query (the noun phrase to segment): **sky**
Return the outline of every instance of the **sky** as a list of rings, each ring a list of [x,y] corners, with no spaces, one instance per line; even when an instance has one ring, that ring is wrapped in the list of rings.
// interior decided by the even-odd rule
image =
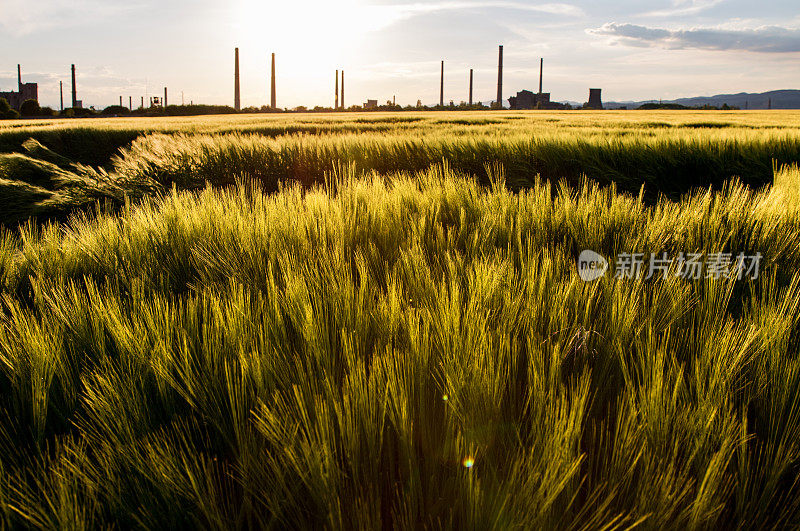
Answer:
[[[0,0],[0,90],[16,90],[16,64],[22,63],[24,81],[39,83],[40,104],[59,108],[59,80],[65,83],[65,101],[69,106],[70,64],[77,64],[79,99],[98,108],[139,97],[159,95],[169,86],[169,103],[233,104],[234,47],[241,49],[242,106],[268,104],[270,53],[276,53],[278,107],[333,105],[335,69],[346,70],[346,105],[360,104],[369,98],[384,102],[395,97],[398,104],[438,104],[440,60],[445,60],[445,100],[458,103],[468,98],[469,68],[474,69],[475,101],[491,102],[496,96],[498,44],[504,45],[504,98],[524,89],[538,90],[539,57],[544,57],[544,89],[556,101],[586,102],[590,87],[602,88],[605,101],[644,100],[800,88],[800,12],[796,0],[589,0],[532,2],[516,0],[297,0],[270,2],[255,0]]]

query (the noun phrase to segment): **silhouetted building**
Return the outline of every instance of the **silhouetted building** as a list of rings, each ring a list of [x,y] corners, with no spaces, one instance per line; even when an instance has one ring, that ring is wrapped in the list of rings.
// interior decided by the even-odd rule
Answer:
[[[363,104],[363,108],[366,109],[374,109],[378,107],[378,101],[376,100],[368,99],[366,103]]]
[[[601,89],[596,89],[594,88],[590,90],[589,102],[586,105],[587,108],[594,109],[603,109],[603,106],[601,96]]]
[[[568,106],[555,102],[551,102],[551,93],[543,93],[543,57],[540,62],[539,90],[536,94],[530,91],[526,90],[517,93],[516,97],[509,97],[510,107],[513,110],[527,110],[536,109],[555,110],[564,109]]]
[[[18,65],[18,91],[0,92],[0,98],[5,98],[13,109],[20,110],[22,103],[27,100],[36,100],[38,103],[38,84],[34,83],[23,83],[21,75],[21,65]]]
[[[513,110],[547,109],[552,110],[560,109],[564,107],[562,104],[550,101],[550,93],[542,93],[536,94],[528,90],[524,90],[517,93],[516,97],[509,97],[510,107]]]

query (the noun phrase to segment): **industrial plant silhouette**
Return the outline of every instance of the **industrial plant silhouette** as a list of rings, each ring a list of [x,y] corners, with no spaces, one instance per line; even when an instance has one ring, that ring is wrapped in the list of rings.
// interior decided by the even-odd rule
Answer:
[[[514,96],[503,98],[503,45],[499,45],[498,52],[497,79],[497,95],[489,107],[493,109],[505,109],[504,100],[508,100],[510,109],[515,110],[543,109],[548,110],[571,109],[571,105],[552,101],[550,93],[543,92],[543,68],[544,60],[540,58],[539,89],[537,93],[527,90],[521,90]],[[18,65],[18,92],[0,92],[0,98],[5,98],[12,108],[19,110],[27,99],[38,101],[38,85],[34,83],[22,83],[21,65]],[[345,70],[336,69],[335,73],[333,110],[346,110],[345,97]],[[240,50],[237,46],[234,50],[234,86],[233,111],[242,112],[240,65]],[[276,88],[276,55],[272,52],[270,77],[269,106],[261,110],[278,111]],[[72,63],[71,68],[72,97],[71,104],[72,109],[80,109],[84,107],[83,101],[78,99],[76,66]],[[149,109],[165,109],[168,105],[168,88],[164,87],[163,98],[156,96],[148,98]],[[445,108],[445,60],[440,62],[440,75],[438,108]],[[590,89],[590,98],[583,108],[598,109],[603,108],[599,89]],[[474,69],[469,69],[468,106],[473,108]],[[379,109],[378,99],[369,99],[363,105],[364,109]],[[63,82],[59,82],[61,111],[64,111]],[[133,111],[133,96],[128,96],[128,110]],[[145,97],[142,95],[140,109],[145,109]],[[119,107],[123,109],[123,96],[120,95]],[[395,108],[395,96],[389,104]],[[417,108],[423,108],[419,99]],[[483,107],[483,103],[479,102],[479,106]]]

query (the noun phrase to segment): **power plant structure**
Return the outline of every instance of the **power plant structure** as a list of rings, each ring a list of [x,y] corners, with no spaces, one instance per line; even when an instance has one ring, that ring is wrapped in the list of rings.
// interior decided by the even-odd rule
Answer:
[[[590,91],[589,100],[585,107],[589,109],[593,109],[602,110],[603,108],[602,100],[601,95],[601,89],[597,88],[591,88]]]
[[[241,111],[241,91],[240,68],[240,59],[239,48],[235,47],[234,68],[234,109],[237,111]],[[276,72],[275,53],[271,53],[271,69],[270,92],[270,108],[274,110],[277,108],[276,99]],[[164,106],[166,106],[167,98],[166,90],[165,88]]]
[[[20,110],[23,102],[27,100],[34,100],[38,102],[38,84],[34,83],[23,83],[21,73],[21,65],[18,64],[18,91],[0,92],[0,98],[5,98],[13,109]]]
[[[239,49],[237,46],[235,49],[234,88],[234,108],[237,112],[241,110],[240,90],[240,82],[239,59]]]
[[[538,92],[523,90],[508,98],[512,110],[540,109],[553,110],[572,108],[569,105],[551,101],[551,94],[543,92],[543,58],[540,58],[540,64]],[[38,100],[38,85],[34,83],[22,83],[21,65],[18,65],[18,91],[0,92],[0,98],[6,99],[12,107],[19,110],[25,100]],[[497,88],[497,96],[491,107],[495,109],[503,109],[503,93],[504,45],[498,45]],[[338,69],[335,71],[334,102],[334,110],[346,110],[345,97],[345,72]],[[234,109],[240,112],[242,107],[241,96],[240,61],[239,47],[235,47],[234,82]],[[270,108],[276,111],[276,63],[275,53],[271,53]],[[84,103],[78,99],[76,65],[71,64],[71,84],[72,108],[81,109]],[[589,100],[583,107],[589,109],[603,109],[601,89],[593,87],[590,91]],[[445,107],[444,91],[444,60],[440,61],[439,107]],[[164,87],[163,98],[155,97],[150,98],[150,106],[168,107],[168,88]],[[469,79],[468,105],[474,105],[474,68],[469,68]],[[60,109],[64,111],[63,81],[59,81]],[[367,100],[363,108],[373,108],[378,107],[376,100]],[[133,110],[132,97],[129,97],[129,109]],[[123,96],[119,96],[119,106],[123,107]],[[145,100],[143,96],[140,107],[144,108]],[[392,106],[396,106],[395,97],[392,97]]]
[[[444,87],[444,62],[442,59],[441,64],[440,86],[440,99],[439,106],[444,106],[444,99],[443,95]]]
[[[77,99],[77,90],[76,75],[76,71],[75,64],[72,64],[71,67],[72,91],[72,108],[82,108],[82,101]]]
[[[498,72],[497,92],[497,96],[495,105],[497,109],[502,109],[502,105],[503,71],[503,45],[499,45]]]
[[[510,107],[513,110],[529,110],[533,109],[556,110],[567,108],[565,105],[555,102],[551,102],[551,93],[543,93],[543,57],[540,61],[539,92],[535,94],[528,90],[519,91],[516,96],[509,97]]]
[[[270,105],[273,110],[277,109],[276,102],[276,74],[275,55],[274,51],[271,55],[271,94]]]
[[[469,82],[469,105],[471,106],[473,103],[473,69],[470,69]]]

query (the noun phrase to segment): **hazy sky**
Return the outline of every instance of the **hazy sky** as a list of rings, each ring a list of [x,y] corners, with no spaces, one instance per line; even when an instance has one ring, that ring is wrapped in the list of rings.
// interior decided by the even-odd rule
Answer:
[[[482,0],[408,1],[400,0],[329,0],[270,2],[254,0],[129,0],[0,0],[0,91],[16,88],[16,64],[22,62],[24,81],[38,82],[41,103],[58,107],[58,80],[65,81],[65,101],[69,101],[69,67],[74,61],[78,69],[79,99],[98,108],[132,97],[161,94],[168,85],[171,103],[180,103],[182,90],[186,102],[233,104],[233,48],[241,47],[242,106],[267,104],[269,52],[277,53],[279,107],[333,105],[334,69],[345,68],[347,105],[373,98],[383,102],[395,96],[400,104],[438,103],[439,61],[445,59],[445,99],[460,102],[468,97],[468,68],[475,69],[475,100],[491,101],[496,95],[497,44],[505,45],[504,97],[524,88],[537,90],[539,56],[545,57],[545,87],[556,101],[586,101],[589,87],[602,87],[604,100],[663,99],[744,91],[753,92],[800,87],[800,11],[796,0],[624,0],[553,2]]]

